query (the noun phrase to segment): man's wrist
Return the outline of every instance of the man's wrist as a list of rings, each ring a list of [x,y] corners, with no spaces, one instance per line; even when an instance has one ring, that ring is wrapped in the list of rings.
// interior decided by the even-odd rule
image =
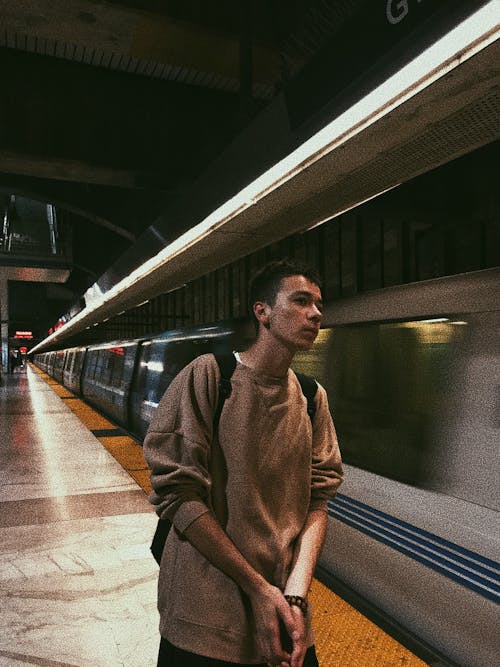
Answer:
[[[249,597],[258,596],[262,595],[269,589],[270,585],[264,577],[259,573],[255,571],[250,571],[246,580],[238,583],[242,589]]]
[[[306,598],[302,596],[296,595],[291,595],[285,594],[284,596],[289,605],[298,607],[304,615],[307,615],[308,606],[308,602]]]

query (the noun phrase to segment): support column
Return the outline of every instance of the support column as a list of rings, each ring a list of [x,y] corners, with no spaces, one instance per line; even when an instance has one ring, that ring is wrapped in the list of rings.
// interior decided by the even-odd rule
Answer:
[[[1,374],[8,374],[9,344],[9,314],[8,291],[8,280],[4,278],[0,278],[0,310],[1,332]]]

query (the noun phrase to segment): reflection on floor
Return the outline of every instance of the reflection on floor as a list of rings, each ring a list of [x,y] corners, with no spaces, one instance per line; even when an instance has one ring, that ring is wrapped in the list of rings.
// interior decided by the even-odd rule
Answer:
[[[155,664],[158,640],[156,602],[157,567],[148,550],[156,519],[144,492],[37,373],[29,368],[4,378],[0,391],[0,572],[0,666],[37,665],[44,667],[147,667]]]

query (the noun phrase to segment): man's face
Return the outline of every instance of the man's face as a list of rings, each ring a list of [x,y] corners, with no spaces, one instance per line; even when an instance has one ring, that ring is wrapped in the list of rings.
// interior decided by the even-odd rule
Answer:
[[[287,276],[281,281],[280,288],[276,296],[275,303],[271,306],[266,303],[266,312],[269,318],[265,324],[273,336],[290,351],[306,350],[310,348],[316,339],[320,327],[322,314],[322,298],[320,288],[302,275]]]

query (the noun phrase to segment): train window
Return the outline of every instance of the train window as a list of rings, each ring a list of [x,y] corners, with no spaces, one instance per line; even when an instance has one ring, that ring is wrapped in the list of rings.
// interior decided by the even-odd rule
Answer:
[[[74,358],[75,353],[74,350],[68,350],[66,354],[66,357],[63,369],[64,373],[68,373],[71,369],[73,364]]]
[[[151,385],[150,396],[151,401],[158,402],[177,373],[168,363],[168,359],[175,353],[174,349],[178,347],[180,343],[161,343],[156,343],[151,346],[150,357],[148,364],[148,378]],[[179,355],[178,360],[178,364],[183,363]]]
[[[167,337],[142,343],[139,350],[139,358],[136,367],[131,392],[130,402],[132,407],[132,431],[142,437],[162,396],[174,378],[180,370],[196,357],[209,352],[229,352],[232,348],[232,338],[227,335],[221,335],[204,338],[187,338],[180,340],[172,340]]]
[[[432,446],[430,438],[434,411],[442,401],[443,378],[453,372],[453,349],[463,332],[462,328],[444,322],[432,321],[372,325],[355,329],[347,334],[349,347],[353,334],[356,339],[354,349],[346,355],[349,359],[350,367],[340,367],[339,387],[343,386],[339,417],[346,430],[349,453],[358,464],[409,483],[419,483],[426,451]],[[359,423],[353,431],[353,417]],[[349,371],[357,371],[361,366],[365,369],[349,375]],[[355,387],[356,380],[361,384]]]
[[[98,356],[98,350],[92,349],[94,350],[89,350],[88,359],[88,363],[86,372],[86,376],[90,379],[96,379],[97,366]]]
[[[100,382],[102,374],[103,361],[102,356],[102,350],[99,349],[95,351],[93,374],[93,379]]]
[[[110,385],[118,388],[121,386],[123,374],[125,357],[126,352],[122,346],[118,348],[111,348],[109,351],[109,368],[110,372],[109,381]]]
[[[74,374],[79,374],[82,368],[84,358],[85,350],[76,350],[75,355],[74,362],[72,372]]]
[[[434,446],[432,431],[435,414],[446,399],[446,388],[454,371],[457,345],[461,343],[465,330],[463,317],[451,322],[442,317],[431,321],[345,325],[322,331],[312,352],[297,356],[294,365],[295,369],[315,376],[327,390],[344,461],[349,464],[411,484],[422,483],[427,452]]]
[[[109,384],[110,371],[109,364],[109,355],[107,350],[101,349],[98,356],[98,378],[100,383],[105,385]]]
[[[210,352],[228,352],[228,346],[227,337],[205,339],[176,341],[165,346],[162,359],[163,369],[159,379],[158,392],[160,396],[165,392],[167,388],[178,373],[189,363],[197,357]]]
[[[327,386],[327,376],[326,378],[327,367],[326,363],[328,346],[329,346],[332,334],[332,329],[321,329],[312,349],[306,352],[298,352],[295,356],[292,365],[293,369],[313,377],[323,386]]]
[[[154,370],[150,366],[152,344],[148,342],[141,345],[136,373],[135,385],[137,390],[139,393],[142,400],[148,400],[148,385],[152,380],[154,383],[154,378],[150,378],[151,371]]]
[[[142,400],[148,402],[151,406],[155,406],[174,378],[191,360],[200,355],[214,350],[214,341],[203,340],[199,341],[186,340],[170,342],[166,339],[143,345],[141,349],[141,354],[138,367],[136,385],[137,389],[142,395]]]

